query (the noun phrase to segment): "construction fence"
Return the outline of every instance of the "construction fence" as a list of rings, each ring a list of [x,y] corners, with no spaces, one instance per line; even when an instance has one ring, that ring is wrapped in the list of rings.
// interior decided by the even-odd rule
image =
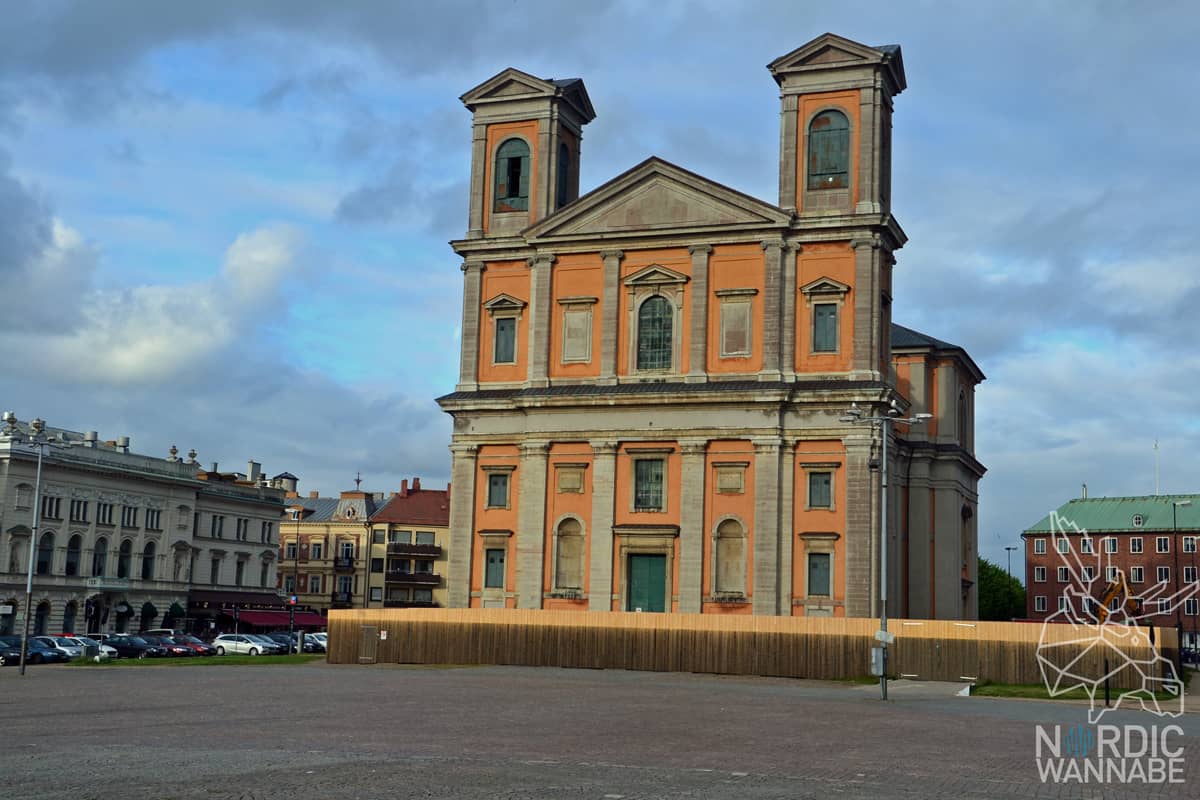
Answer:
[[[486,609],[386,609],[329,611],[328,662],[343,664],[380,663],[542,666],[706,673],[822,679],[847,679],[867,675],[880,621],[874,619]],[[888,623],[894,638],[888,649],[888,675],[921,680],[1039,684],[1043,679],[1038,657],[1070,675],[1100,678],[1107,668],[1113,689],[1139,688],[1146,674],[1161,675],[1165,659],[1177,660],[1177,634],[1173,628],[1154,628],[1158,657],[1147,638],[1151,629],[1010,622],[969,622],[895,619]]]

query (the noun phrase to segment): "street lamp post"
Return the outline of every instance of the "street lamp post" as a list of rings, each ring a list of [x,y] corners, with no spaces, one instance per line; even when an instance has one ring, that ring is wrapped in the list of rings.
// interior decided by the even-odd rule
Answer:
[[[5,436],[11,441],[25,438],[24,444],[35,446],[37,451],[37,462],[34,492],[33,511],[26,584],[23,627],[19,667],[20,675],[26,675],[27,654],[32,608],[32,586],[38,543],[38,535],[41,518],[41,480],[44,450],[48,445],[45,435],[45,422],[38,417],[30,423],[30,434],[24,435],[20,433],[15,415],[11,412],[4,412],[3,421],[6,425]]]
[[[1012,577],[1011,572],[1011,556],[1012,552],[1018,549],[1016,545],[1011,545],[1004,548],[1007,552],[1007,572],[1010,579]]]
[[[1177,520],[1177,509],[1182,506],[1190,506],[1192,501],[1188,499],[1172,500],[1172,519],[1174,562],[1176,598],[1178,597],[1181,577],[1179,563],[1179,551],[1180,547]],[[1176,612],[1177,646],[1180,650],[1180,661],[1182,657],[1183,636],[1182,603],[1176,602]]]
[[[844,423],[877,425],[881,433],[881,491],[880,516],[881,520],[880,557],[880,623],[883,636],[879,639],[882,652],[882,668],[880,677],[881,699],[887,701],[887,597],[888,591],[887,568],[887,547],[888,519],[887,510],[888,480],[888,442],[893,424],[898,422],[911,425],[922,423],[933,417],[928,413],[920,413],[910,417],[901,417],[901,409],[893,398],[883,416],[865,416],[855,402],[839,420]]]

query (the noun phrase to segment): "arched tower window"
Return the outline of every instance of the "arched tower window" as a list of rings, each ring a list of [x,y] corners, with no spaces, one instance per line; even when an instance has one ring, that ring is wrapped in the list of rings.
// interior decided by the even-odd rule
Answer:
[[[581,590],[583,585],[584,540],[580,522],[572,517],[562,521],[557,527],[555,588],[561,590]]]
[[[117,575],[118,578],[130,578],[132,552],[132,542],[129,538],[121,543],[118,556]]]
[[[745,594],[745,532],[740,523],[732,519],[727,519],[718,525],[715,543],[715,567],[714,592],[724,594]]]
[[[71,537],[68,541],[64,574],[68,576],[74,576],[80,574],[80,567],[82,543],[82,537],[77,534]]]
[[[647,299],[641,306],[638,312],[637,370],[669,369],[672,365],[673,335],[673,314],[670,302],[660,294]]]
[[[566,143],[560,143],[558,150],[556,186],[556,208],[560,208],[569,202],[569,188],[570,152]]]
[[[511,138],[502,143],[496,152],[494,175],[494,212],[527,211],[529,207],[530,148],[522,139]]]
[[[808,136],[808,153],[807,186],[808,190],[823,189],[846,189],[849,184],[849,125],[846,115],[839,111],[829,110],[820,113],[810,121]]]
[[[52,569],[55,538],[53,532],[47,532],[41,536],[37,552],[36,565],[36,571],[38,575],[49,575]]]
[[[143,553],[142,559],[141,576],[142,580],[154,580],[156,549],[155,543],[151,541],[146,543]]]
[[[103,537],[98,540],[94,549],[93,556],[92,576],[104,576],[106,572],[107,553],[108,545],[106,538]]]

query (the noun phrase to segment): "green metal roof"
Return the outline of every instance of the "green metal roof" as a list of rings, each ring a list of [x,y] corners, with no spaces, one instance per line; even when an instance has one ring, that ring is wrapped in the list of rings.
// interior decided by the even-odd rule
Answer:
[[[1200,494],[1129,497],[1074,498],[1057,509],[1058,515],[1090,532],[1118,532],[1135,533],[1141,531],[1173,531],[1173,503],[1190,501],[1190,505],[1181,505],[1174,508],[1178,531],[1200,531]],[[1050,532],[1050,516],[1048,515],[1024,532],[1030,534]],[[1134,519],[1137,514],[1143,519],[1140,527],[1135,526]]]

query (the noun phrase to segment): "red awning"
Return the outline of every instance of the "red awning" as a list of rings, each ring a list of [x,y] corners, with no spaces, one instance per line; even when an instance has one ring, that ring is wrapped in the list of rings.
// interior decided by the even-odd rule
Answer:
[[[289,613],[285,611],[258,611],[244,610],[239,612],[239,622],[255,626],[286,628],[289,624]],[[295,617],[295,625],[303,627],[323,627],[327,624],[326,618],[318,614],[309,612],[296,612]],[[232,618],[232,610],[223,610],[222,615]]]

